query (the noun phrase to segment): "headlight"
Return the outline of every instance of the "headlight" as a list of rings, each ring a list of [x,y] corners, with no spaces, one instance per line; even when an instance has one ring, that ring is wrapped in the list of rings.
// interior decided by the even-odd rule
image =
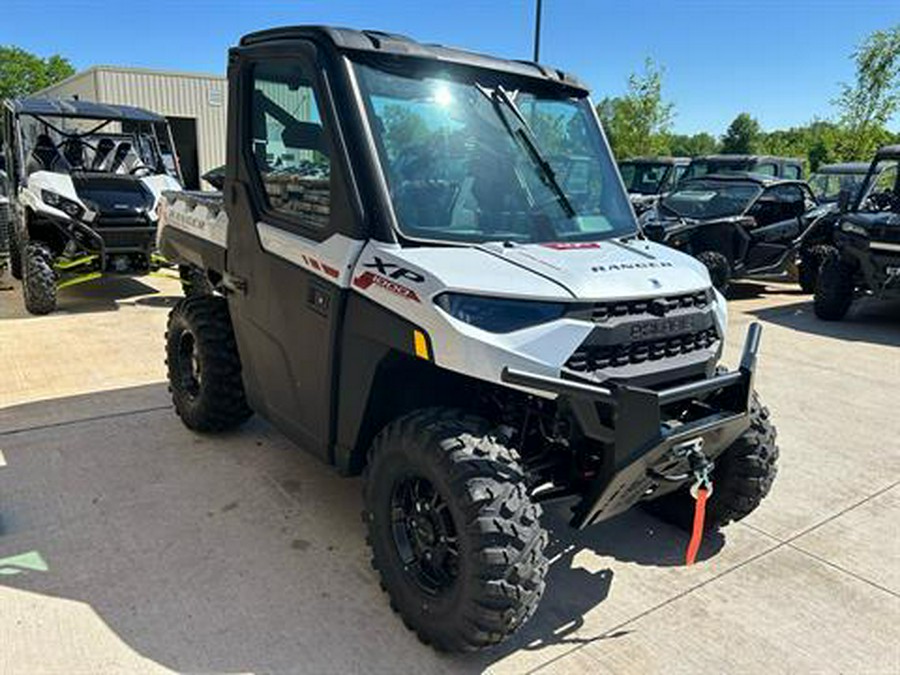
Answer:
[[[497,333],[505,333],[551,321],[561,317],[565,310],[564,303],[546,302],[497,298],[449,293],[443,293],[435,298],[435,303],[454,318],[484,330]]]
[[[841,230],[846,233],[860,236],[864,237],[868,237],[868,231],[863,227],[859,225],[846,221],[841,223]]]
[[[77,219],[83,215],[84,210],[79,204],[56,193],[48,190],[41,190],[41,198],[44,203],[50,206],[61,210],[71,217]]]

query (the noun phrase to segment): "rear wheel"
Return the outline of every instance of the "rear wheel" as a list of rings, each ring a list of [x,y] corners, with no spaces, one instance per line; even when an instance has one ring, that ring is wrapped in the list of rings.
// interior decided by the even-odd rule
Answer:
[[[759,402],[758,396],[754,394],[751,402],[750,427],[716,459],[712,475],[713,492],[708,501],[704,524],[706,530],[715,530],[731,522],[740,520],[756,509],[769,492],[777,474],[777,462],[779,451],[776,442],[777,431],[771,421],[768,409]],[[664,520],[688,531],[692,528],[695,501],[689,492],[689,485],[645,503],[647,510]]]
[[[30,242],[24,246],[23,257],[23,292],[25,307],[29,313],[37,315],[45,315],[55,310],[57,306],[57,298],[56,275],[52,265],[53,255],[49,247],[39,242]]]
[[[246,402],[241,376],[241,365],[225,298],[207,295],[182,299],[170,312],[166,337],[168,380],[176,412],[188,428],[200,431],[220,431],[237,427],[253,414]]]
[[[23,275],[22,254],[22,249],[18,237],[15,222],[10,223],[9,238],[10,270],[12,277],[18,280],[22,280]]]
[[[802,290],[807,293],[814,293],[820,269],[825,260],[836,253],[836,248],[826,245],[815,245],[801,251],[798,279],[799,284]]]
[[[842,261],[838,252],[834,251],[823,263],[818,276],[814,299],[814,311],[818,318],[825,320],[842,320],[849,310],[853,300],[855,291],[853,277],[853,271],[847,264]]]
[[[722,294],[726,296],[730,286],[732,270],[728,259],[722,254],[716,251],[703,251],[695,256],[697,260],[703,263],[707,268],[714,287]]]
[[[543,592],[547,563],[543,553],[548,537],[539,522],[540,507],[530,500],[517,454],[490,434],[488,422],[457,410],[436,408],[415,412],[388,425],[374,441],[366,474],[364,515],[374,564],[391,599],[391,606],[423,642],[448,651],[470,651],[497,644],[517,630],[535,612]]]
[[[185,297],[189,297],[207,295],[212,295],[213,291],[213,287],[203,270],[193,265],[179,265],[179,272],[183,293]]]

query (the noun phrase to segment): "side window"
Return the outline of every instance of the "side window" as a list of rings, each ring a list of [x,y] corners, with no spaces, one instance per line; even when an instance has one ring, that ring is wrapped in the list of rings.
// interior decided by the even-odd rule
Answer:
[[[307,228],[322,229],[328,226],[330,214],[330,179],[331,169],[327,136],[310,74],[298,62],[285,59],[255,65],[252,73],[250,153],[269,209]]]
[[[753,173],[771,176],[776,176],[776,164],[766,163],[764,164],[760,164],[753,168]]]
[[[801,171],[800,167],[792,164],[784,165],[783,172],[785,178],[794,179],[800,179],[801,175]]]

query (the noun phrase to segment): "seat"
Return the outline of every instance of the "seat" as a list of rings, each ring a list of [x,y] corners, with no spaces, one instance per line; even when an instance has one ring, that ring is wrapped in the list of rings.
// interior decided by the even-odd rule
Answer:
[[[68,164],[61,154],[50,136],[46,134],[39,134],[36,139],[35,144],[30,154],[28,162],[26,164],[26,172],[30,174],[36,171],[55,171],[60,172],[65,170]]]
[[[106,163],[115,147],[115,143],[112,139],[104,137],[99,140],[95,156],[90,167],[94,170],[103,170]]]
[[[83,169],[85,165],[85,145],[79,138],[68,138],[63,145],[63,156],[70,166],[74,169]]]

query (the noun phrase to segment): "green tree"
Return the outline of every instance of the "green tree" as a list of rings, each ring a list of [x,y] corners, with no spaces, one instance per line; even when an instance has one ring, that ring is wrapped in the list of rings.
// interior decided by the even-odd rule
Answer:
[[[742,112],[731,123],[722,139],[722,151],[727,154],[752,154],[758,151],[758,147],[761,139],[761,130],[759,122],[748,113]]]
[[[672,155],[682,157],[691,157],[701,155],[715,154],[719,148],[719,144],[716,138],[711,134],[704,132],[691,135],[679,134],[671,134],[669,137],[669,151]]]
[[[664,100],[662,94],[663,70],[649,58],[645,61],[643,73],[632,73],[628,79],[628,90],[624,96],[603,98],[597,106],[597,111],[617,158],[624,158],[637,155],[662,154],[668,152],[668,136],[674,116],[674,105]]]
[[[15,46],[0,46],[0,98],[17,97],[29,95],[53,84],[73,74],[75,70],[68,60],[58,55],[42,58]]]
[[[873,32],[852,55],[856,65],[856,78],[853,84],[842,84],[841,94],[835,102],[840,112],[840,122],[845,131],[842,153],[847,156],[861,159],[870,157],[879,144],[890,141],[891,134],[885,129],[885,125],[900,108],[900,24],[887,30]]]

